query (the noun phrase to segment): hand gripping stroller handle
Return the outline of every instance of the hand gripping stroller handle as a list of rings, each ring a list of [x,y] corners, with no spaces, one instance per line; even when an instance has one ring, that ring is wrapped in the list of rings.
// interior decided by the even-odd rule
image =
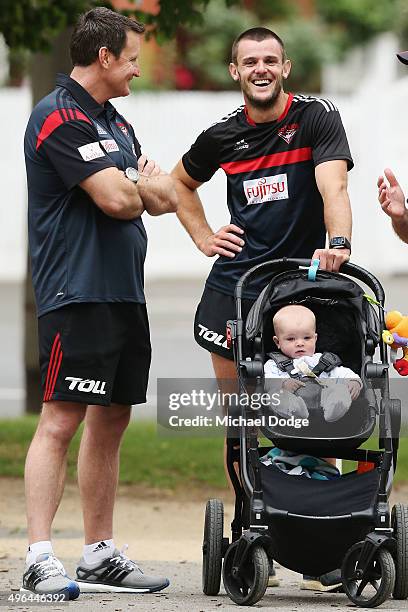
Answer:
[[[235,298],[237,327],[237,353],[241,359],[242,353],[242,336],[243,332],[242,309],[242,297],[245,286],[258,275],[265,274],[268,281],[268,273],[271,278],[278,273],[291,270],[295,270],[301,267],[309,268],[311,264],[311,260],[307,259],[287,258],[281,258],[262,263],[253,267],[241,276],[236,285],[234,294]],[[341,265],[339,272],[354,278],[366,284],[373,292],[379,304],[378,313],[379,321],[381,329],[385,329],[384,310],[385,293],[382,286],[378,279],[372,274],[363,268],[354,264],[346,262]],[[382,362],[385,358],[385,348],[383,342],[380,346]]]

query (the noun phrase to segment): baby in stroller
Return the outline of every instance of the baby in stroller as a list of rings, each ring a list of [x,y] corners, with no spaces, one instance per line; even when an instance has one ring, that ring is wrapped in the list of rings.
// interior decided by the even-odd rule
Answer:
[[[309,414],[308,406],[322,407],[325,422],[334,422],[342,418],[349,408],[353,400],[357,399],[362,388],[362,382],[359,376],[349,368],[342,366],[340,358],[332,353],[315,353],[317,339],[315,314],[308,308],[301,305],[288,305],[278,310],[273,318],[274,335],[273,339],[280,352],[270,353],[264,367],[265,377],[272,379],[281,378],[285,379],[280,389],[280,404],[274,410],[281,416],[293,416],[306,419]]]

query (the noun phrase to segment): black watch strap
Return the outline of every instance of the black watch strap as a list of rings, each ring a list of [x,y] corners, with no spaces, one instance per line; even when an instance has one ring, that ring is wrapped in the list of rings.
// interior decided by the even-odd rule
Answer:
[[[330,239],[329,244],[329,248],[333,249],[347,249],[351,251],[351,244],[349,240],[346,237],[342,236],[335,236]]]

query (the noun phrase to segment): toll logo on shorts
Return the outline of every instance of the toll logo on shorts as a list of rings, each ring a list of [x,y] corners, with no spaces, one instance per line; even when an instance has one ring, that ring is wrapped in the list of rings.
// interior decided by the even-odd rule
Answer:
[[[69,390],[73,390],[76,389],[81,392],[87,393],[102,394],[106,394],[105,388],[106,382],[102,381],[98,381],[90,379],[84,379],[76,377],[66,377],[65,380],[70,381]]]
[[[206,327],[200,324],[197,325],[200,329],[199,336],[204,338],[206,341],[211,342],[215,344],[224,348],[229,349],[227,344],[227,340],[224,340],[224,336],[214,331],[210,330]]]
[[[289,197],[288,190],[287,173],[273,176],[262,177],[257,179],[247,180],[243,182],[244,191],[247,199],[247,205],[257,204],[270,201],[288,199]]]

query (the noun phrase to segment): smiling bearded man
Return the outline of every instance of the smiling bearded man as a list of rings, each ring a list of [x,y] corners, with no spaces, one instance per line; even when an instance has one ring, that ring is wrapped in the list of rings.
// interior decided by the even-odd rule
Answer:
[[[232,351],[226,343],[226,321],[235,318],[234,288],[239,278],[252,267],[267,261],[284,257],[307,259],[319,258],[321,270],[337,271],[342,263],[349,259],[352,220],[347,188],[347,171],[354,166],[339,113],[332,102],[314,97],[284,93],[283,84],[290,74],[291,62],[287,59],[283,42],[277,34],[263,26],[244,31],[234,42],[229,69],[232,79],[240,84],[245,103],[201,133],[172,171],[179,197],[178,217],[198,248],[208,257],[218,256],[210,273],[195,318],[195,338],[198,344],[210,352],[217,381],[237,378]],[[230,222],[215,233],[209,226],[197,190],[203,182],[208,181],[220,167],[227,175],[227,204],[231,217]],[[257,278],[243,294],[243,320],[263,287],[262,278]],[[322,577],[321,590],[333,588]],[[311,581],[305,580],[303,587],[310,588]],[[327,232],[330,248],[325,248]],[[273,575],[271,582],[277,584]],[[315,579],[311,587],[316,588]]]
[[[243,39],[240,45],[240,61],[238,65],[238,43],[234,43],[232,50],[232,61],[230,65],[230,72],[233,79],[239,81],[244,98],[252,107],[262,110],[272,109],[283,93],[283,80],[290,76],[291,62],[286,57],[284,49],[276,39],[267,38],[261,41]],[[262,61],[257,61],[257,57],[261,53],[263,57]]]

